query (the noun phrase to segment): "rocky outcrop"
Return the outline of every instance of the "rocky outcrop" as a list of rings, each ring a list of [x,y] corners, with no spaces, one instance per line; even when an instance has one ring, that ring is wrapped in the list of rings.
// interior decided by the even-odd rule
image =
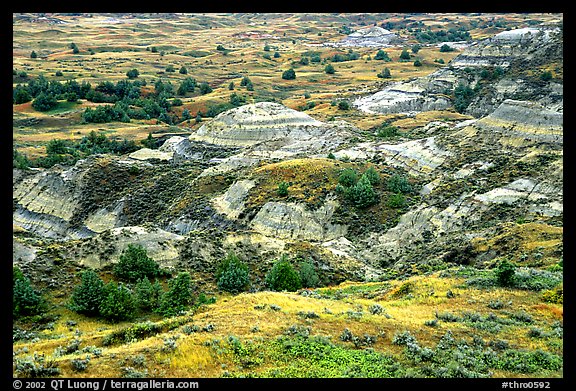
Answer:
[[[290,109],[280,104],[272,102],[259,102],[259,103],[244,105],[221,113],[201,126],[196,133],[190,136],[190,140],[199,140],[221,145],[246,146],[253,145],[261,142],[286,138],[293,139],[321,133],[318,128],[323,124],[304,113]]]
[[[344,39],[333,46],[370,47],[381,47],[393,44],[397,44],[401,41],[398,35],[378,26],[374,26],[362,29],[361,29],[350,34]]]
[[[316,120],[306,114],[272,102],[260,102],[255,104],[242,106],[222,113],[202,126],[197,133],[190,136],[190,140],[201,140],[224,146],[242,148],[240,152],[220,159],[215,166],[207,168],[200,176],[207,176],[223,174],[254,166],[263,160],[279,160],[318,155],[326,156],[327,152],[335,150],[352,138],[354,134],[353,126],[342,121],[337,121],[326,123]]]
[[[352,103],[362,112],[383,114],[402,113],[449,109],[453,106],[449,94],[460,84],[474,88],[481,82],[480,68],[493,69],[500,66],[504,74],[488,83],[482,81],[482,93],[477,94],[466,109],[465,113],[478,118],[489,114],[506,99],[518,99],[536,101],[553,110],[558,110],[562,107],[563,93],[563,84],[554,81],[544,82],[533,80],[527,80],[526,76],[520,77],[527,69],[540,67],[547,62],[561,62],[563,53],[561,29],[549,27],[550,28],[529,28],[507,31],[497,34],[493,37],[469,45],[464,52],[453,59],[448,66],[440,69],[427,76],[413,80],[387,85],[383,90],[371,95],[359,98]],[[469,70],[479,69],[478,73]]]
[[[503,102],[493,113],[475,122],[474,127],[486,131],[498,132],[508,138],[517,140],[518,143],[533,142],[545,142],[559,145],[563,145],[563,113],[547,109],[539,104],[532,102],[511,100],[509,99]]]
[[[234,183],[223,195],[217,197],[212,201],[218,211],[224,214],[231,219],[238,219],[244,210],[244,205],[249,192],[256,184],[253,180],[241,180]]]
[[[442,110],[451,107],[451,102],[449,98],[439,93],[430,92],[435,89],[430,85],[430,81],[434,79],[434,83],[452,85],[454,81],[448,81],[438,78],[423,78],[404,83],[396,83],[386,87],[382,90],[370,96],[359,98],[353,102],[354,106],[363,112],[370,113],[388,114],[395,113],[409,113],[434,110]]]
[[[333,239],[344,235],[347,229],[343,226],[331,223],[331,219],[335,209],[338,204],[336,200],[326,200],[323,206],[313,211],[307,210],[305,205],[293,203],[277,202],[268,202],[263,206],[251,222],[251,227],[258,232],[264,235],[285,239],[315,241],[324,241]]]
[[[449,65],[456,67],[498,66],[507,68],[515,61],[520,59],[524,62],[529,61],[542,54],[543,49],[548,45],[553,44],[554,36],[559,33],[559,29],[555,28],[533,28],[532,27],[505,31],[501,32],[490,38],[475,43],[467,48],[465,52],[453,59]]]

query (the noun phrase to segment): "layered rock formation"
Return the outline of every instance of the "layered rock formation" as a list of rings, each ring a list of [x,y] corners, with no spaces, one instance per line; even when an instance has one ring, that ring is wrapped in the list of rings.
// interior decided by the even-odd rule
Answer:
[[[519,29],[504,31],[492,37],[469,46],[466,51],[451,61],[451,65],[455,67],[500,66],[506,68],[512,65],[513,62],[519,60],[523,62],[530,61],[539,56],[543,55],[546,47],[554,44],[555,36],[561,32],[556,28],[519,28]]]
[[[261,142],[286,138],[293,139],[308,137],[319,135],[322,122],[316,120],[304,113],[290,109],[280,104],[271,102],[261,102],[253,104],[245,105],[219,114],[212,120],[202,125],[196,133],[189,138],[193,140],[199,140],[221,145],[250,146]]]
[[[483,93],[475,95],[465,112],[478,118],[490,114],[504,99],[527,99],[537,101],[554,110],[560,110],[563,104],[563,85],[552,81],[544,83],[527,78],[525,73],[527,69],[536,68],[546,62],[563,61],[562,33],[559,28],[548,27],[546,28],[529,28],[506,31],[489,38],[470,45],[450,62],[449,66],[438,70],[427,76],[405,82],[391,84],[375,94],[359,98],[352,103],[362,112],[387,114],[394,113],[411,113],[421,111],[440,110],[452,108],[451,92],[459,85],[467,86],[471,88],[481,87]],[[496,67],[502,68],[502,75],[491,83],[482,82],[481,69],[492,71]]]
[[[372,27],[361,29],[350,34],[336,45],[339,46],[371,47],[382,47],[393,44],[399,43],[400,39],[398,35],[380,27],[372,26]]]

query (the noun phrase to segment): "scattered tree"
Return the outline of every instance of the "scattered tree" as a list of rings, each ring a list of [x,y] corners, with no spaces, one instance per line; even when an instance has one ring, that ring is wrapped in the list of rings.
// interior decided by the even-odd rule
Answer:
[[[296,78],[296,74],[293,68],[290,68],[282,73],[282,79],[288,80],[292,80]]]
[[[38,291],[32,287],[30,280],[16,267],[13,267],[13,316],[16,317],[38,315],[46,311],[46,302]]]
[[[133,79],[138,77],[139,75],[139,71],[136,69],[132,69],[126,72],[126,75],[129,79]]]
[[[316,271],[316,269],[312,263],[308,261],[302,261],[299,266],[299,273],[302,285],[302,287],[307,288],[314,288],[320,286],[320,279]]]
[[[154,285],[146,276],[137,282],[135,286],[135,299],[137,307],[144,311],[151,311],[156,310],[159,306],[160,300],[163,293],[162,287],[156,278]]]
[[[399,60],[410,60],[410,56],[409,52],[405,49],[403,49],[403,50],[399,58],[401,59]]]
[[[121,283],[110,282],[104,286],[102,300],[100,306],[100,315],[105,319],[112,322],[117,322],[131,319],[134,315],[136,308],[136,303],[129,289]]]
[[[384,50],[380,49],[377,53],[374,58],[376,60],[382,60],[388,62],[392,61],[391,60],[388,55]]]
[[[192,285],[190,273],[186,272],[181,272],[174,278],[169,281],[169,290],[163,294],[158,311],[165,316],[174,316],[186,310],[186,308],[193,302],[192,289]]]
[[[70,309],[78,313],[90,316],[98,316],[100,312],[100,304],[101,304],[104,292],[104,283],[95,271],[91,270],[88,270],[81,273],[81,284],[75,287],[70,302]]]
[[[503,287],[512,287],[514,284],[515,272],[516,266],[512,263],[506,259],[503,259],[498,265],[495,271],[496,278],[499,285]]]
[[[236,294],[247,290],[250,284],[249,273],[248,266],[241,261],[234,253],[229,253],[219,266],[216,273],[216,279],[218,288],[224,291]]]
[[[278,196],[283,197],[287,196],[288,194],[289,183],[282,181],[284,182],[279,183],[278,185],[277,192]]]
[[[440,52],[451,52],[455,50],[455,49],[450,46],[446,44],[443,44],[440,48]]]
[[[381,73],[377,74],[377,77],[382,78],[391,78],[391,74],[389,68],[385,67]]]
[[[302,284],[299,275],[294,268],[285,255],[283,255],[280,259],[276,261],[271,269],[267,274],[265,278],[265,282],[270,289],[277,291],[295,291],[301,288]]]
[[[158,263],[148,256],[146,250],[140,245],[128,244],[127,248],[121,253],[119,261],[114,267],[114,274],[119,278],[123,280],[134,282],[142,278],[146,277],[150,278],[158,276],[160,271]]]

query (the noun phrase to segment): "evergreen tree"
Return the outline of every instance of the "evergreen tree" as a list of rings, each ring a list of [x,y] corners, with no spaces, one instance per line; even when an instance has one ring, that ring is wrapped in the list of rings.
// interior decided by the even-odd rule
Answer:
[[[377,74],[377,77],[382,78],[391,78],[391,74],[389,68],[385,67],[381,73]]]
[[[158,263],[149,257],[148,256],[146,250],[140,245],[129,244],[120,256],[119,262],[114,266],[114,274],[119,278],[124,280],[133,282],[144,277],[156,277],[160,271]]]
[[[30,58],[35,59],[37,58],[37,53],[34,51],[32,51],[30,55]]]
[[[187,74],[188,72],[187,68],[185,66],[181,66],[180,70],[179,68],[179,73],[182,74]]]
[[[251,81],[248,76],[244,76],[241,81],[240,84],[240,86],[245,86],[249,83],[251,83]]]
[[[32,98],[29,92],[26,88],[19,85],[13,90],[13,104],[20,104],[28,102],[32,100]]]
[[[16,317],[36,315],[40,314],[46,310],[46,303],[40,293],[33,288],[29,279],[23,275],[21,271],[17,268],[13,268],[13,316]]]
[[[306,261],[301,261],[299,269],[299,273],[303,288],[314,288],[320,286],[320,279],[318,275],[314,266],[310,262]]]
[[[333,64],[328,64],[326,65],[324,70],[326,74],[334,74],[335,72],[335,70],[333,66],[331,65]]]
[[[340,100],[338,103],[338,108],[341,110],[349,110],[350,108],[350,102],[346,100]]]
[[[365,208],[375,204],[378,202],[378,196],[374,190],[372,185],[367,175],[362,175],[360,179],[354,186],[350,187],[346,193],[349,200],[358,208]]]
[[[358,175],[356,171],[354,169],[350,168],[346,168],[340,173],[338,181],[341,185],[348,187],[352,186],[356,184],[358,180]]]
[[[135,286],[135,300],[137,307],[144,311],[153,311],[159,308],[161,298],[164,293],[162,287],[157,279],[155,281],[153,285],[148,278],[144,277],[137,282]]]
[[[276,261],[271,269],[267,274],[265,278],[266,285],[271,289],[277,291],[296,291],[302,287],[302,283],[299,275],[294,268],[285,255]]]
[[[134,315],[136,308],[136,303],[130,291],[122,283],[118,284],[114,282],[110,282],[104,286],[102,300],[100,304],[100,315],[107,320],[113,322],[117,322],[131,319]]]
[[[249,286],[250,282],[249,277],[249,270],[246,264],[244,264],[234,253],[229,253],[226,258],[222,261],[217,270],[216,275],[217,285],[219,289],[235,294],[245,291]]]
[[[13,168],[24,169],[29,169],[30,165],[30,162],[28,158],[25,154],[21,153],[16,149],[13,146]]]
[[[387,190],[396,193],[408,193],[412,191],[412,187],[406,177],[396,174],[389,177],[386,183]]]
[[[410,56],[409,52],[405,49],[404,48],[400,56],[401,61],[402,60],[410,60]]]
[[[136,69],[132,69],[126,72],[126,75],[129,79],[133,79],[138,77],[139,75],[139,71]]]
[[[35,110],[43,112],[53,109],[58,103],[56,98],[54,96],[47,93],[42,92],[32,101],[32,106]]]
[[[384,50],[380,49],[377,53],[374,58],[376,60],[382,60],[387,62],[391,61],[391,60],[388,55]]]
[[[170,280],[168,291],[162,296],[160,305],[157,311],[165,316],[173,316],[177,315],[186,309],[193,302],[192,291],[192,284],[190,274],[187,272],[180,272],[177,277]]]
[[[209,93],[213,91],[212,89],[207,82],[204,82],[200,84],[199,89],[201,94],[204,95]]]
[[[373,166],[372,166],[368,168],[364,174],[364,176],[365,174],[372,185],[378,185],[380,182],[380,175]]]
[[[100,305],[102,301],[104,290],[104,283],[95,271],[91,270],[82,272],[81,277],[81,284],[75,287],[70,302],[70,309],[81,314],[89,316],[97,316],[100,312]]]
[[[453,50],[455,49],[450,46],[446,44],[443,44],[440,48],[440,52],[450,52],[455,51]]]
[[[515,273],[516,266],[512,263],[506,259],[505,259],[500,262],[495,270],[495,273],[498,284],[503,287],[510,287],[514,285],[514,281]]]
[[[296,74],[293,68],[291,68],[283,72],[282,77],[282,79],[288,80],[292,80],[296,78]]]

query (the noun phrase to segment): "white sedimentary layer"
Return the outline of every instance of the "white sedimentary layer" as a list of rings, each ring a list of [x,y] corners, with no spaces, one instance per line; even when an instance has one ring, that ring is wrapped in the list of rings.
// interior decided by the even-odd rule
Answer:
[[[220,212],[224,214],[231,219],[237,219],[244,209],[244,204],[250,190],[255,186],[255,182],[251,180],[240,180],[231,185],[227,191],[223,195],[216,197],[213,201],[215,208]]]
[[[245,105],[221,113],[201,126],[196,133],[190,136],[190,140],[199,140],[221,145],[247,146],[270,140],[289,137],[296,138],[314,132],[314,127],[323,126],[322,122],[316,120],[304,113],[290,109],[280,104],[272,102],[261,102],[253,104]]]
[[[303,204],[278,202],[269,202],[264,205],[253,219],[251,223],[252,228],[263,235],[275,237],[283,239],[296,239],[314,241],[323,241],[330,240],[345,235],[347,227],[330,223],[333,214],[338,204],[336,200],[328,199],[321,207],[313,211],[307,210]]]

